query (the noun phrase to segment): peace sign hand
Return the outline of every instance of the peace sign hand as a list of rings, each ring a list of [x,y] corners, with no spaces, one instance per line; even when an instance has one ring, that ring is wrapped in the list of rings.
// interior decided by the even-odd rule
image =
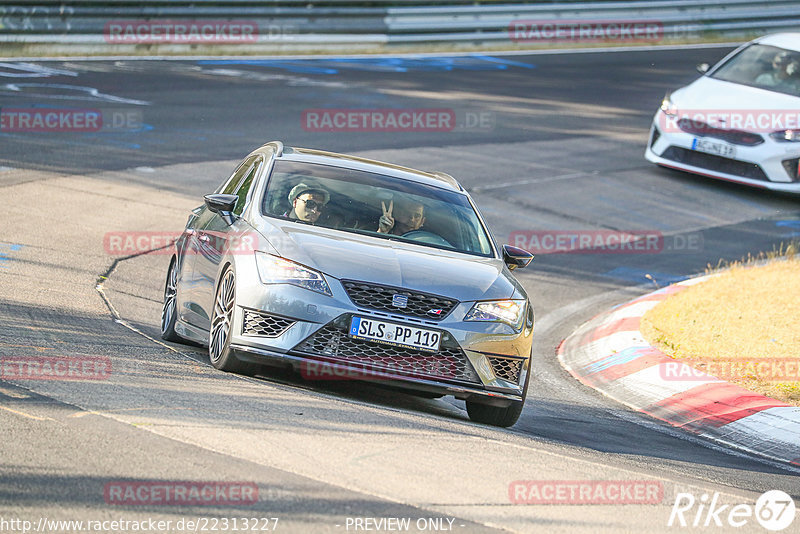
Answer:
[[[392,217],[393,205],[393,200],[391,200],[387,209],[385,202],[381,201],[383,215],[379,218],[379,227],[377,231],[380,233],[387,233],[393,228],[394,224],[394,218]]]

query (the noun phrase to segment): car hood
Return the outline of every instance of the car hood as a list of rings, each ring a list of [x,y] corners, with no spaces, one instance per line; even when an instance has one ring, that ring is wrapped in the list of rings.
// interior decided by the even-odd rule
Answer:
[[[703,76],[694,82],[672,93],[671,98],[681,114],[684,110],[707,111],[742,111],[765,110],[781,110],[789,112],[796,112],[800,107],[800,97],[793,96],[771,91],[716,79],[707,76]]]
[[[259,230],[273,247],[262,249],[307,266],[339,279],[366,281],[384,285],[395,286],[451,297],[462,301],[516,298],[524,298],[524,291],[518,282],[509,274],[502,260],[462,254],[428,247],[284,221],[266,222]]]

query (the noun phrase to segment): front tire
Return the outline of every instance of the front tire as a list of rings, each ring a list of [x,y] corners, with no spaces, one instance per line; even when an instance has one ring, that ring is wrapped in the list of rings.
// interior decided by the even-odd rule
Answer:
[[[235,352],[231,348],[232,327],[235,304],[236,281],[234,272],[231,266],[227,266],[220,280],[216,290],[208,346],[210,362],[216,368],[227,372],[240,373],[245,372],[246,366],[236,358]]]
[[[523,410],[530,380],[531,374],[530,363],[521,400],[512,402],[508,407],[500,407],[482,404],[478,401],[466,400],[466,406],[469,419],[475,422],[479,423],[506,428],[513,426],[518,420]]]
[[[476,401],[467,400],[466,403],[467,412],[471,420],[478,423],[486,424],[505,428],[513,426],[518,420],[524,406],[524,401],[513,401],[508,407],[499,407],[483,404]]]

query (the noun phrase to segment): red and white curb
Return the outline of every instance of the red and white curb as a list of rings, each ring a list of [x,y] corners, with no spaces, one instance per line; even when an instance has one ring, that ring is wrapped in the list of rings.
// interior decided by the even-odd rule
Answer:
[[[666,355],[649,344],[639,331],[641,316],[671,295],[691,285],[704,281],[708,277],[701,277],[674,284],[656,292],[642,296],[594,318],[570,335],[557,349],[561,365],[580,381],[621,403],[697,435],[731,447],[795,465],[800,465],[800,408],[769,398],[706,374]]]

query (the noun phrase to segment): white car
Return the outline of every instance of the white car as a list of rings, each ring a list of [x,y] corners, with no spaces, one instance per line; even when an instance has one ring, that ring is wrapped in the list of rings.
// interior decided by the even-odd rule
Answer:
[[[760,37],[738,48],[710,69],[704,64],[697,67],[705,75],[689,85],[666,95],[654,118],[645,155],[646,159],[659,165],[701,175],[779,191],[800,193],[800,33],[790,32]]]

